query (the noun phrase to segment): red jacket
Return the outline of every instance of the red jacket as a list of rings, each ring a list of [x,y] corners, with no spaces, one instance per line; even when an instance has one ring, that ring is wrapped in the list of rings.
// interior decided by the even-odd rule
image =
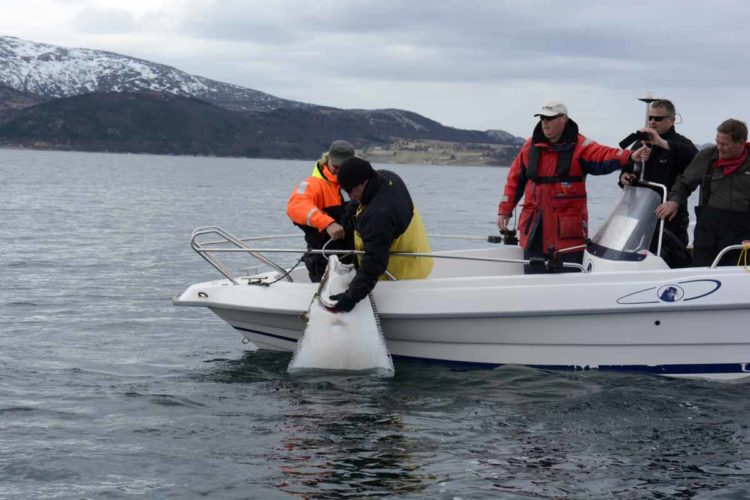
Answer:
[[[342,206],[344,202],[336,176],[331,173],[319,160],[314,167],[312,175],[298,184],[293,191],[288,201],[287,208],[287,214],[292,221],[300,225],[313,227],[322,232],[327,226],[336,221],[324,211],[336,207]]]
[[[539,125],[535,128],[534,135],[526,141],[510,168],[498,211],[499,215],[511,216],[516,205],[523,195],[524,202],[518,224],[520,235],[520,245],[525,248],[540,223],[542,224],[542,249],[545,254],[551,254],[551,249],[557,250],[582,245],[587,237],[588,218],[585,179],[586,175],[602,175],[617,171],[630,162],[631,152],[601,145],[579,134],[577,125],[569,119],[560,144],[551,145],[546,140]]]

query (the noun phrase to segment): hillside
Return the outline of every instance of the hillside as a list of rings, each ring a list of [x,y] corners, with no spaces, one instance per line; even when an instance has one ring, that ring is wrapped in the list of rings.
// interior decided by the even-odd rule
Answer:
[[[94,93],[49,101],[20,111],[15,117],[0,126],[0,140],[6,143],[31,147],[57,148],[91,151],[136,152],[179,154],[229,155],[238,154],[235,150],[239,133],[246,125],[242,116],[197,99],[166,94],[141,92],[124,94],[114,93]]]
[[[332,137],[347,137],[363,151],[376,147],[388,149],[400,144],[412,149],[404,140],[443,140],[443,147],[456,141],[492,143],[501,151],[504,145],[481,132],[452,129],[412,113],[395,110],[384,110],[371,112],[338,110],[282,109],[268,112],[242,113],[228,110],[198,99],[157,92],[93,93],[48,101],[17,111],[14,117],[0,126],[0,141],[5,144],[32,147],[98,151],[284,158],[314,158],[329,145]]]
[[[283,99],[259,91],[191,75],[172,67],[105,51],[65,48],[0,36],[0,143],[9,146],[105,151],[283,158],[308,158],[318,156],[334,138],[347,138],[361,151],[371,151],[387,161],[433,161],[418,152],[428,150],[427,141],[439,141],[442,161],[469,161],[484,164],[508,164],[523,141],[501,130],[479,131],[454,129],[409,111],[394,109],[372,110],[344,110]],[[482,154],[454,155],[451,151],[469,151],[475,143]],[[407,147],[408,155],[398,154],[401,146]]]
[[[38,96],[17,90],[2,84],[0,84],[0,122],[12,115],[15,111],[32,106],[43,101],[43,99]]]

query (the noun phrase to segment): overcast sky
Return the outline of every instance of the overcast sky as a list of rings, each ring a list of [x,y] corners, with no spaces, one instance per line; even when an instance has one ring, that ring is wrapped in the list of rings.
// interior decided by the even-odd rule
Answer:
[[[636,99],[648,93],[673,99],[683,120],[676,128],[698,144],[713,142],[716,126],[728,117],[750,120],[750,2],[740,0],[711,2],[636,0],[621,3],[577,1],[403,0],[0,0],[0,34],[64,46],[107,50],[173,66],[187,72],[259,90],[284,98],[343,108],[399,108],[414,111],[449,126],[478,130],[501,129],[526,138],[536,122],[533,115],[545,100],[562,99],[585,135],[612,145],[644,123],[645,105]]]

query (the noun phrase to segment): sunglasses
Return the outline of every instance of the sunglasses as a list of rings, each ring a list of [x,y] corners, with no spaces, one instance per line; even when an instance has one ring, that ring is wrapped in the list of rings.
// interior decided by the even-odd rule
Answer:
[[[648,118],[649,121],[653,121],[660,122],[665,119],[670,118],[672,117],[670,116],[657,116],[649,115]]]
[[[559,115],[551,116],[540,116],[540,120],[543,121],[551,121],[561,117],[562,116],[564,116],[561,114],[557,114]]]

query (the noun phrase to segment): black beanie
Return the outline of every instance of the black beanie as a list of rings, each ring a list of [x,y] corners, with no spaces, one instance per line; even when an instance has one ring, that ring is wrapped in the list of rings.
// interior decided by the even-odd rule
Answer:
[[[356,186],[368,180],[375,175],[375,171],[369,162],[358,157],[351,157],[342,162],[337,172],[337,178],[340,185],[345,191],[349,192]]]

